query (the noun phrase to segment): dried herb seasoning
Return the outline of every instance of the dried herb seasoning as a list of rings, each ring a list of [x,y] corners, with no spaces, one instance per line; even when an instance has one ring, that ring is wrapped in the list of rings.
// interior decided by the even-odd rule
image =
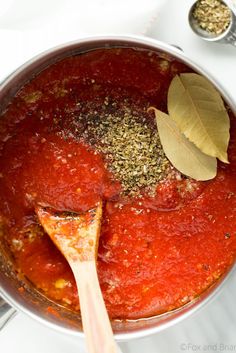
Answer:
[[[210,33],[214,34],[219,35],[225,31],[229,27],[231,19],[231,12],[227,5],[223,2],[219,0],[199,0],[196,4],[193,14],[194,17],[197,21],[200,27]]]
[[[86,117],[86,127],[83,131],[81,137],[83,138],[98,151],[103,153],[107,167],[112,172],[116,179],[120,181],[123,189],[123,193],[130,196],[135,196],[139,194],[141,190],[145,189],[150,195],[154,195],[157,183],[167,176],[171,166],[164,153],[156,127],[152,125],[148,119],[134,115],[130,109],[126,108],[122,114],[107,114],[98,116],[92,115]],[[79,116],[78,120],[84,120],[84,116]]]

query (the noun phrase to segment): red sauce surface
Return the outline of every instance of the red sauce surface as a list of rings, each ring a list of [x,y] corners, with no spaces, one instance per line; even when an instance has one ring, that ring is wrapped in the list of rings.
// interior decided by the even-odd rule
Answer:
[[[0,123],[0,203],[1,217],[6,233],[6,238],[20,270],[41,290],[51,299],[57,300],[74,310],[79,310],[75,281],[67,263],[38,223],[34,208],[39,202],[60,210],[81,211],[88,210],[102,197],[104,205],[103,218],[98,257],[98,273],[107,308],[112,318],[138,318],[154,315],[177,308],[196,297],[219,278],[236,259],[236,131],[235,120],[231,119],[231,138],[229,150],[230,165],[218,164],[217,178],[208,182],[198,182],[183,178],[179,180],[167,180],[158,185],[155,198],[144,196],[140,199],[123,200],[120,196],[121,186],[106,169],[102,155],[96,153],[91,147],[76,139],[73,130],[77,114],[92,110],[100,112],[111,107],[103,106],[104,98],[108,96],[117,103],[116,110],[125,103],[145,114],[147,106],[153,105],[165,111],[167,89],[172,78],[176,73],[190,71],[185,65],[148,52],[129,49],[105,49],[65,59],[46,69],[24,87],[13,100]]]

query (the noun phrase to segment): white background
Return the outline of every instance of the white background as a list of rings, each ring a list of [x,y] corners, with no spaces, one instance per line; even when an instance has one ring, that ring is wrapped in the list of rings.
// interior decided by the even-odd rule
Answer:
[[[144,34],[166,42],[180,46],[190,57],[200,64],[216,77],[236,101],[236,48],[224,45],[206,43],[197,38],[188,27],[187,14],[193,0],[37,0],[0,0],[0,80],[33,56],[53,46],[88,35],[99,34]],[[192,317],[177,325],[151,337],[136,341],[120,344],[124,353],[191,352],[236,352],[236,272],[218,297]],[[0,334],[0,353],[17,353],[80,353],[84,352],[83,342],[71,337],[62,335],[42,326],[22,314],[18,314]]]

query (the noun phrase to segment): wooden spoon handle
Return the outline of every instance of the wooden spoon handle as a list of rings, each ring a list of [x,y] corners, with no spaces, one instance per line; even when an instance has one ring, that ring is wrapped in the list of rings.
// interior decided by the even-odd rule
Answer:
[[[95,261],[85,261],[83,262],[76,262],[70,263],[72,270],[74,274],[78,290],[82,318],[83,328],[85,335],[89,352],[90,353],[117,353],[116,345],[113,337],[113,333],[101,291],[98,279],[96,265]]]

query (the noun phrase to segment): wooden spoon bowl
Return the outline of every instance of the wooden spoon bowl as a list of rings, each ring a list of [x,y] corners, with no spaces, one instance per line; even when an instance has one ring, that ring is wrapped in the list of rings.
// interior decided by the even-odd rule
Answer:
[[[82,321],[88,349],[89,353],[117,353],[117,348],[113,336],[111,325],[102,295],[97,274],[96,263],[99,239],[102,211],[102,202],[99,202],[96,207],[82,214],[78,214],[66,212],[60,212],[47,208],[39,206],[36,209],[39,220],[45,230],[51,239],[67,260],[71,268],[74,275],[78,291]]]

